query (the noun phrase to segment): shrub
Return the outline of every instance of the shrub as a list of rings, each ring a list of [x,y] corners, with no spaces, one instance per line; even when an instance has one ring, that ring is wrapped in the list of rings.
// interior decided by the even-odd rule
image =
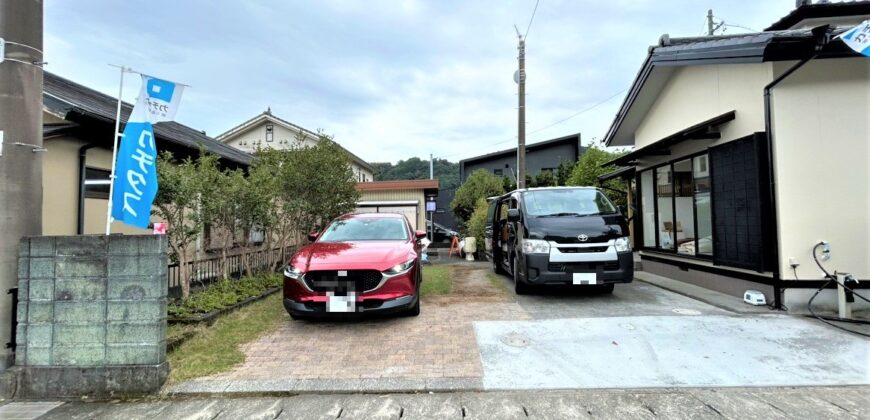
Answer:
[[[188,299],[181,302],[173,302],[168,307],[168,315],[176,317],[188,317],[192,315],[208,313],[230,307],[241,301],[253,297],[259,296],[268,289],[282,286],[283,278],[277,274],[271,273],[255,277],[247,277],[237,280],[222,280],[203,291],[191,294]]]
[[[488,201],[484,198],[479,199],[469,220],[467,226],[469,235],[476,238],[476,245],[479,250],[483,250],[484,246],[484,231],[488,209]]]

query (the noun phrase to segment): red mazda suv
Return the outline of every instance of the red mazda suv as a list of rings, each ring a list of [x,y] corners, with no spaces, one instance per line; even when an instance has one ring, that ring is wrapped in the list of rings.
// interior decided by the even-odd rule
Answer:
[[[310,244],[300,249],[290,260],[284,271],[283,305],[293,319],[344,314],[375,313],[397,313],[412,316],[418,315],[420,311],[419,289],[422,278],[420,261],[421,247],[418,240],[426,236],[425,232],[414,231],[404,215],[387,213],[346,214],[332,221],[322,232],[309,234]]]

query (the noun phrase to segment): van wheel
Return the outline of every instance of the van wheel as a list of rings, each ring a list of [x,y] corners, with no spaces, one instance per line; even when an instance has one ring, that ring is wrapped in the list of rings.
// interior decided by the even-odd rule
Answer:
[[[522,281],[518,272],[516,258],[512,262],[512,271],[513,279],[515,286],[515,293],[518,295],[525,295],[529,293],[530,286]]]

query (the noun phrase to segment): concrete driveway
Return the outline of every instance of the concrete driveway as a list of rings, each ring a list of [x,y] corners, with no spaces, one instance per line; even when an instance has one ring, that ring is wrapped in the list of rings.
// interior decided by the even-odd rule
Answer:
[[[841,385],[870,383],[870,348],[865,340],[801,318],[766,314],[736,314],[642,282],[617,286],[612,295],[574,293],[558,290],[530,296],[515,296],[511,279],[493,275],[487,263],[462,263],[451,266],[454,284],[451,294],[424,300],[419,318],[372,319],[359,322],[312,322],[287,320],[278,330],[243,346],[247,361],[230,372],[173,385],[170,393],[327,392],[389,392],[599,388],[794,385]]]

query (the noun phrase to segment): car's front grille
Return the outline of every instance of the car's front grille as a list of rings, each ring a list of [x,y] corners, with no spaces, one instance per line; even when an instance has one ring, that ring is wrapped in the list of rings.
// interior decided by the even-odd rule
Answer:
[[[596,271],[599,269],[606,271],[618,270],[620,267],[618,261],[596,261],[592,262],[579,262],[557,263],[552,263],[548,264],[548,271],[553,272],[581,272]]]
[[[559,252],[564,253],[597,253],[606,252],[609,246],[605,245],[606,246],[594,247],[574,247],[558,248]]]
[[[350,270],[344,271],[345,276],[339,276],[339,271],[335,270],[321,270],[317,271],[310,271],[304,275],[304,281],[309,288],[317,292],[355,292],[359,293],[369,291],[377,287],[382,280],[382,276],[381,272],[374,270]]]

